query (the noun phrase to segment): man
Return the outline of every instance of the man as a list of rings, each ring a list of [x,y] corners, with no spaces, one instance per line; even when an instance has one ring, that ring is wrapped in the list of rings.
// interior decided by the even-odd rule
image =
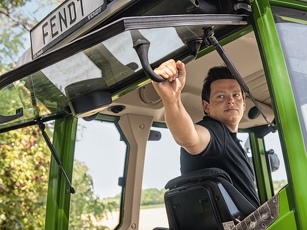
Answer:
[[[226,67],[215,67],[209,70],[208,75],[203,86],[202,95],[202,106],[206,116],[195,125],[182,104],[180,95],[186,80],[186,72],[184,63],[180,61],[169,60],[161,64],[154,72],[163,77],[166,81],[158,83],[153,81],[153,86],[161,98],[165,108],[165,117],[167,125],[171,132],[176,142],[182,147],[180,159],[181,165],[181,173],[183,174],[200,169],[214,167],[219,168],[227,172],[232,179],[234,185],[255,207],[259,207],[259,200],[254,185],[254,176],[252,167],[246,154],[239,142],[236,136],[241,118],[246,107],[245,96],[238,83],[234,78]]]

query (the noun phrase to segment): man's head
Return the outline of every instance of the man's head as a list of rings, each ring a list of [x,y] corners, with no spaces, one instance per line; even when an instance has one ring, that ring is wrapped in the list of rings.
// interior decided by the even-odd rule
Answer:
[[[215,66],[217,67],[212,67],[208,72],[207,76],[204,80],[204,82],[202,90],[202,100],[204,100],[208,102],[210,102],[211,84],[213,82],[217,80],[224,79],[235,79],[234,77],[226,66]],[[242,89],[242,94],[244,97],[245,100],[245,94]]]
[[[205,114],[215,119],[220,121],[226,125],[227,127],[229,123],[230,126],[237,125],[241,119],[246,106],[245,101],[245,95],[240,86],[231,73],[227,67],[224,66],[214,67],[210,69],[206,78],[204,81],[202,92],[203,107]]]

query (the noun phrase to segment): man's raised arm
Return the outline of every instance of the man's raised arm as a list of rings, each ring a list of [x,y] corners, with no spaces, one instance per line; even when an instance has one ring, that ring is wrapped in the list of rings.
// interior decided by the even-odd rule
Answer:
[[[210,135],[207,129],[199,125],[195,125],[189,114],[187,112],[182,103],[181,98],[181,93],[186,81],[186,72],[184,63],[180,61],[169,60],[163,63],[157,68],[153,71],[158,75],[162,76],[166,80],[163,82],[153,82],[153,85],[156,91],[161,98],[163,102],[165,109],[165,117],[166,123],[172,134],[175,140],[178,144],[184,148],[191,154],[197,154],[203,151],[207,146],[210,140]]]

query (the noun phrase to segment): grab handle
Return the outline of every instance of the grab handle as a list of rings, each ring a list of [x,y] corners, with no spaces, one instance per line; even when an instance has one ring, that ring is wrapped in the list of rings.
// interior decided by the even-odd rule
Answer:
[[[159,75],[155,74],[152,68],[149,63],[148,55],[148,51],[150,46],[150,42],[145,38],[141,35],[139,31],[131,31],[131,34],[134,42],[133,47],[136,51],[141,63],[143,70],[148,77],[152,80],[156,82],[161,82],[165,81],[165,79]],[[196,39],[198,40],[193,40],[186,43],[188,44],[186,44],[190,51],[190,55],[184,58],[182,61],[185,65],[196,59],[196,57],[202,43],[202,39]]]

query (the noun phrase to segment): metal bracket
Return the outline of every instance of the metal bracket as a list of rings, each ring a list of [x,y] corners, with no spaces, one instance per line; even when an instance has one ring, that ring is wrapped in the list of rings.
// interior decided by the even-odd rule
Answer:
[[[276,195],[262,205],[256,210],[248,216],[242,221],[230,230],[251,230],[249,229],[258,230],[263,230],[268,228],[277,218],[279,214],[279,198],[277,193]]]

